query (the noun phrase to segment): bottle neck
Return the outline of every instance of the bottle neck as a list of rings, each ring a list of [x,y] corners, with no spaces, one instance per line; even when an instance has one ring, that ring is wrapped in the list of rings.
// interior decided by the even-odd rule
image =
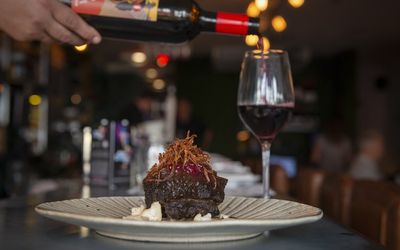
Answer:
[[[244,36],[250,34],[259,34],[259,18],[251,18],[246,15],[233,13],[221,12],[215,12],[201,11],[199,21],[202,31],[214,32],[224,34],[240,35]]]

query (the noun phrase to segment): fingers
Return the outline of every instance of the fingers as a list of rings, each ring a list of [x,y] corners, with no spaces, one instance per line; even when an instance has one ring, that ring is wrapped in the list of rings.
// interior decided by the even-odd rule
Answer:
[[[41,39],[39,40],[42,42],[46,44],[52,44],[58,42],[50,36],[46,34],[43,34]]]
[[[56,20],[62,25],[69,29],[71,31],[75,33],[88,43],[92,43],[97,44],[101,42],[101,36],[94,28],[89,25],[80,17],[69,8],[65,6],[57,1],[52,1],[52,14],[55,20]]]
[[[48,35],[61,43],[67,43],[73,45],[82,45],[86,43],[87,42],[80,37],[66,28],[55,20],[51,18],[46,26],[46,31]]]

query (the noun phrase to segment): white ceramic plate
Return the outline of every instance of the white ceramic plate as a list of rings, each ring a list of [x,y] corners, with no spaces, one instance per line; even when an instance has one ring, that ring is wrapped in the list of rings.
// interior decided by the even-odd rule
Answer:
[[[159,222],[124,220],[121,218],[130,214],[130,209],[145,203],[143,197],[104,197],[97,198],[78,199],[44,203],[34,208],[38,213],[49,218],[68,223],[86,227],[96,230],[99,234],[116,238],[132,240],[162,242],[206,242],[235,240],[251,238],[261,234],[265,231],[312,222],[319,220],[323,214],[320,209],[306,205],[290,201],[271,199],[236,197],[226,197],[224,202],[220,206],[221,214],[230,215],[231,219],[215,220],[205,222],[183,221],[163,221]]]

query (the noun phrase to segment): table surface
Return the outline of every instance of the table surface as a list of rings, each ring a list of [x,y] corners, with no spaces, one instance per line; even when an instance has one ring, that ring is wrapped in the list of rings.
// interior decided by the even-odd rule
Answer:
[[[295,249],[297,250],[306,249],[385,249],[383,247],[366,239],[354,232],[337,224],[326,218],[314,223],[272,231],[267,235],[260,236],[252,239],[239,241],[214,243],[188,244],[152,243],[128,241],[113,239],[101,236],[85,228],[66,224],[48,219],[40,216],[34,210],[34,205],[46,201],[60,199],[57,194],[57,198],[51,197],[32,198],[32,197],[0,201],[0,249],[9,250],[16,249],[20,250],[29,249],[54,249],[58,250],[71,249],[77,250],[84,249],[109,250],[130,249],[146,249],[150,250],[165,249],[245,249],[249,250],[254,249]]]

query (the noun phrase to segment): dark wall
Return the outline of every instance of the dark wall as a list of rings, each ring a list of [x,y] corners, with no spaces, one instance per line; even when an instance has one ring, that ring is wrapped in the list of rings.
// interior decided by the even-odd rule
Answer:
[[[321,120],[321,125],[331,122],[336,119],[340,119],[343,123],[344,128],[348,134],[353,135],[356,133],[356,104],[357,104],[355,92],[356,84],[356,78],[355,65],[356,53],[349,51],[351,52],[344,52],[333,56],[317,59],[313,64],[314,69],[318,77],[318,114]]]
[[[222,73],[214,71],[209,59],[194,59],[189,62],[182,62],[177,65],[176,79],[178,96],[190,99],[192,102],[195,115],[202,119],[206,124],[214,133],[214,139],[209,151],[225,154],[229,156],[235,155],[237,142],[236,141],[236,134],[241,125],[237,113],[236,105],[237,91],[239,80],[239,73]]]
[[[99,70],[92,84],[93,88],[94,114],[94,122],[98,121],[103,118],[113,119],[117,119],[123,107],[133,102],[136,97],[141,94],[146,85],[143,79],[134,74],[121,73],[115,74],[108,74]]]

